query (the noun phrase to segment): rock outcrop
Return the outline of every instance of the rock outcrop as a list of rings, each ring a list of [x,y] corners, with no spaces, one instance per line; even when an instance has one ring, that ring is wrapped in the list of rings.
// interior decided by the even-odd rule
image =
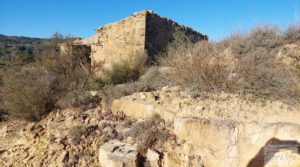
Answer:
[[[235,94],[221,93],[209,93],[195,97],[178,87],[163,87],[162,90],[150,92],[141,92],[115,100],[112,105],[112,112],[101,109],[101,105],[94,108],[83,111],[75,108],[52,112],[39,122],[31,123],[23,121],[0,122],[0,160],[2,166],[111,166],[128,166],[133,167],[140,166],[163,167],[216,167],[220,166],[229,167],[268,167],[287,166],[298,167],[300,163],[300,126],[299,122],[300,114],[300,104],[288,104],[278,101],[255,101]]]
[[[124,112],[124,114],[135,118],[142,118],[147,119],[154,115],[157,115],[173,125],[173,131],[177,138],[176,144],[166,146],[163,152],[162,166],[207,166],[211,167],[220,166],[236,167],[245,166],[253,167],[268,166],[280,166],[285,165],[296,166],[300,166],[300,153],[297,151],[300,146],[300,126],[299,122],[300,114],[300,104],[292,105],[277,101],[254,101],[237,95],[222,93],[208,94],[203,97],[194,98],[186,92],[181,90],[180,87],[164,87],[161,91],[136,93],[132,95],[115,100],[112,105],[112,112]]]

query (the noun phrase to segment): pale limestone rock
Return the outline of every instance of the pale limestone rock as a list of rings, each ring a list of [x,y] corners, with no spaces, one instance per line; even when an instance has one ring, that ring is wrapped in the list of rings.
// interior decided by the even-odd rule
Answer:
[[[281,166],[282,163],[287,163],[291,166],[300,166],[300,155],[296,156],[296,154],[285,154],[289,158],[293,156],[296,158],[292,159],[278,159],[280,156],[290,151],[294,151],[298,149],[300,145],[300,124],[294,124],[281,122],[275,123],[271,123],[257,122],[255,121],[247,124],[243,124],[238,128],[244,133],[240,133],[238,138],[239,142],[237,144],[240,155],[240,166],[246,166],[251,162],[255,164],[260,162],[256,159],[253,158],[261,151],[263,152],[263,159],[275,152],[278,155],[271,156],[269,162],[265,162],[267,166]],[[283,149],[275,149],[278,147],[282,147],[283,145]]]
[[[142,98],[139,93],[116,100],[117,104],[113,104],[112,112],[122,111],[127,115],[138,119],[143,118],[147,118],[151,115],[147,113],[147,105],[152,105],[154,113],[160,115],[160,117],[174,123],[174,132],[182,145],[175,149],[170,148],[168,151],[163,152],[164,156],[162,163],[166,166],[234,166],[233,167],[246,166],[252,163],[261,163],[255,160],[255,157],[262,148],[269,147],[268,142],[277,142],[277,144],[294,141],[299,143],[299,131],[300,105],[290,106],[279,101],[267,101],[263,103],[259,101],[250,101],[235,94],[230,94],[223,92],[215,94],[209,94],[207,98],[198,99],[194,99],[187,93],[176,88],[164,87],[162,91],[158,91],[149,93],[143,92],[143,96],[154,96],[159,100],[152,101],[147,98]],[[279,162],[272,156],[266,165],[279,166],[284,162]],[[290,150],[282,150],[275,154],[280,155]],[[298,160],[294,160],[291,165],[298,166]],[[119,106],[130,106],[129,108]]]
[[[264,163],[258,159],[264,159],[269,154],[268,149],[271,147],[283,145],[287,145],[295,150],[300,146],[300,126],[296,124],[286,123],[267,123],[254,121],[249,123],[236,122],[231,120],[197,117],[187,117],[183,118],[176,118],[174,122],[174,132],[181,140],[185,140],[187,142],[183,147],[184,154],[191,155],[197,155],[201,156],[205,166],[226,166],[230,167],[233,166],[237,167],[242,166],[246,166],[250,164],[257,164]],[[284,162],[276,160],[276,156],[270,158],[270,163],[280,166]],[[288,163],[292,166],[296,166],[300,164],[300,158],[295,158]],[[278,155],[282,155],[287,150],[283,149],[284,150],[276,150]],[[264,154],[263,158],[256,156],[262,149]],[[299,155],[295,154],[289,156],[300,157]]]
[[[35,125],[35,123],[28,123],[28,124],[25,129],[28,131],[32,131],[34,129]]]
[[[133,138],[129,136],[129,137],[126,138],[126,143],[127,143],[131,145],[135,144],[133,143],[135,142]]]
[[[66,151],[64,151],[61,153],[60,160],[61,164],[62,163],[66,162],[68,154],[70,154]]]
[[[168,152],[165,152],[163,157],[162,164],[163,167],[204,167],[203,162],[200,156],[194,154],[187,154],[181,149],[183,148],[177,148],[174,150],[172,150]]]
[[[229,163],[226,157],[228,157],[230,153],[227,149],[236,149],[235,143],[237,142],[237,134],[238,132],[236,128],[234,123],[230,120],[216,120],[212,118],[198,117],[182,117],[174,119],[174,132],[178,137],[179,139],[184,140],[188,143],[193,147],[197,148],[198,155],[202,155],[205,166],[224,166]],[[230,163],[232,165],[236,165],[231,163]]]
[[[146,100],[141,99],[140,93],[136,93],[132,95],[120,98],[113,101],[111,110],[114,113],[121,111],[125,113],[125,115],[133,117],[138,119],[143,118],[148,118],[155,114],[159,114],[161,118],[171,122],[173,121],[175,117],[205,116],[221,118],[229,118],[243,122],[252,121],[279,122],[281,121],[283,116],[285,122],[295,123],[299,122],[300,112],[300,105],[291,106],[279,101],[267,101],[263,103],[259,101],[250,101],[235,94],[219,93],[213,94],[209,94],[207,98],[197,99],[192,98],[187,92],[181,91],[169,91],[173,89],[165,86],[164,91],[148,92],[142,92],[143,96],[147,96]],[[155,100],[147,97],[155,97]]]
[[[5,137],[7,134],[8,130],[8,126],[6,125],[4,126],[0,129],[0,137]]]
[[[141,99],[144,100],[146,100],[147,96],[146,94],[142,93],[141,95]]]
[[[114,100],[111,108],[113,112],[118,113],[116,112],[120,111],[124,112],[127,116],[132,116],[138,118],[146,118],[144,119],[151,117],[154,113],[155,115],[154,109],[154,105],[150,104],[145,103],[147,102],[142,103],[129,100],[123,100],[119,99],[121,100]]]
[[[126,143],[116,140],[111,140],[106,143],[100,146],[99,153],[99,161],[101,166],[104,167],[136,167],[139,160],[137,149],[137,145],[130,145]]]
[[[154,150],[150,149],[148,149],[146,154],[146,158],[148,162],[149,161],[151,167],[159,167],[160,165],[160,156],[158,152]]]
[[[64,149],[64,146],[61,144],[55,143],[49,146],[49,151],[55,151],[53,152],[59,151]]]

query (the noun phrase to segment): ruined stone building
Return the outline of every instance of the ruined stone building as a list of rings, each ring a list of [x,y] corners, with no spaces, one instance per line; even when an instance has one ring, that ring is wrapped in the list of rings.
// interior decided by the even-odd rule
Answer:
[[[157,54],[165,50],[168,44],[172,41],[174,32],[179,29],[187,35],[193,43],[202,40],[207,40],[207,36],[197,32],[190,28],[180,25],[169,19],[161,17],[153,12],[151,11],[140,11],[126,18],[111,24],[106,25],[97,29],[96,30],[96,34],[88,38],[75,41],[72,47],[86,48],[85,50],[91,52],[87,54],[90,55],[91,63],[92,66],[98,63],[103,63],[105,67],[109,67],[112,63],[116,63],[136,53],[146,52],[148,56],[148,59],[152,59]]]

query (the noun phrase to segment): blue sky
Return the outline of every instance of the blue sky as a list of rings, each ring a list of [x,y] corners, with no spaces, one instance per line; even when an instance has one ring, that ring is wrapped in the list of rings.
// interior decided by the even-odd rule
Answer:
[[[198,31],[208,35],[211,40],[218,40],[229,35],[234,32],[241,31],[246,31],[255,25],[268,24],[273,24],[284,27],[290,24],[299,24],[300,20],[300,0],[204,0],[145,0],[0,0],[0,34],[37,37],[48,37],[55,32],[81,37],[87,37],[95,33],[95,29],[105,24],[113,22],[128,16],[134,12],[147,9],[153,10],[160,15],[170,18],[177,22],[191,27]]]

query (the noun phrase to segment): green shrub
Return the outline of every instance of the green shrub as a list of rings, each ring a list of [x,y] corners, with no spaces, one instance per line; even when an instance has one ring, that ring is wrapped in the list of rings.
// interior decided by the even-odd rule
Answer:
[[[143,75],[136,81],[123,84],[113,85],[106,85],[102,88],[103,92],[107,95],[109,104],[113,99],[117,99],[122,97],[125,96],[133,94],[135,92],[143,92],[157,90],[161,89],[164,86],[171,84],[167,77],[159,72],[159,71],[158,67],[151,67],[146,70],[146,71],[144,75]]]
[[[144,72],[145,68],[145,64],[147,57],[148,56],[144,53],[137,53],[130,55],[127,59],[123,59],[122,61],[118,63],[114,63],[110,69],[106,70],[104,74],[103,81],[106,84],[112,84],[112,85],[125,83],[127,82],[136,81]]]
[[[176,28],[174,34],[173,33],[173,38],[171,42],[169,44],[167,48],[167,52],[170,52],[176,50],[180,50],[188,48],[188,46],[192,44],[192,42],[190,38],[183,32],[185,31],[178,28]]]

